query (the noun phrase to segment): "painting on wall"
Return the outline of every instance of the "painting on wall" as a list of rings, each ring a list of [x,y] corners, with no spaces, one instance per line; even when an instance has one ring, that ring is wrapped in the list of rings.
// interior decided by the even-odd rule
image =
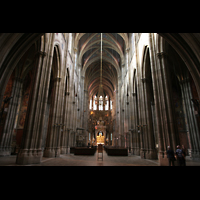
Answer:
[[[24,127],[26,116],[27,109],[30,95],[31,85],[32,75],[30,71],[29,73],[25,79],[23,85],[23,90],[22,95],[23,93],[21,104],[22,104],[20,109],[19,114],[17,129],[23,129]]]

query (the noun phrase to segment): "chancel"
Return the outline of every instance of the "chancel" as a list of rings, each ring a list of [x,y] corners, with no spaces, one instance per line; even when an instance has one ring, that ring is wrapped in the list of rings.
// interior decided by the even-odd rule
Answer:
[[[7,158],[15,159],[15,165],[29,165],[46,163],[65,158],[69,163],[83,155],[90,156],[80,160],[88,161],[94,158],[94,162],[109,163],[109,159],[114,159],[130,160],[138,157],[144,163],[158,163],[158,165],[168,165],[167,150],[168,145],[175,153],[177,145],[184,146],[186,161],[200,162],[200,118],[199,114],[200,80],[200,33],[194,33],[0,33],[0,101],[1,105],[0,116],[0,164]],[[98,145],[103,145],[104,149],[103,153],[109,155],[102,160],[96,161],[95,156]]]

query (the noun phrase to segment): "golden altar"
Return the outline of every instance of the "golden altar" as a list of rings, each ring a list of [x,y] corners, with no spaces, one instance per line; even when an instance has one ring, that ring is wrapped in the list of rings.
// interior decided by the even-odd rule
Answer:
[[[100,144],[104,144],[104,136],[100,135],[101,136],[97,136],[97,145]]]

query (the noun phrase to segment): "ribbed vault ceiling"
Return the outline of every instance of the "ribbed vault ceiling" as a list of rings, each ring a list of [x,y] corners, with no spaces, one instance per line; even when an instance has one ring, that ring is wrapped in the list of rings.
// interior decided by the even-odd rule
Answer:
[[[101,33],[76,33],[75,38],[75,47],[77,48],[78,62],[82,67],[82,75],[85,76],[85,83],[88,90],[90,96],[97,94],[100,82],[100,66],[101,60],[100,62],[101,56]],[[102,52],[102,59],[103,63],[102,66],[102,79],[104,94],[108,95],[112,98],[114,90],[116,89],[117,79],[119,74],[121,70],[121,66],[124,62],[124,52],[128,45],[128,33],[103,33]]]

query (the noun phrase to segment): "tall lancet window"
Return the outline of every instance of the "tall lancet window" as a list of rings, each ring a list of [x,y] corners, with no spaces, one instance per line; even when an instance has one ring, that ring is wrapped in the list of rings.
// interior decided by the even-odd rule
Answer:
[[[103,97],[101,95],[99,98],[99,110],[103,110]]]
[[[108,96],[106,96],[105,99],[105,110],[108,110],[109,108]]]
[[[90,103],[89,107],[90,111],[92,108],[92,99],[90,99]]]
[[[94,97],[93,106],[93,110],[97,110],[97,96]]]

